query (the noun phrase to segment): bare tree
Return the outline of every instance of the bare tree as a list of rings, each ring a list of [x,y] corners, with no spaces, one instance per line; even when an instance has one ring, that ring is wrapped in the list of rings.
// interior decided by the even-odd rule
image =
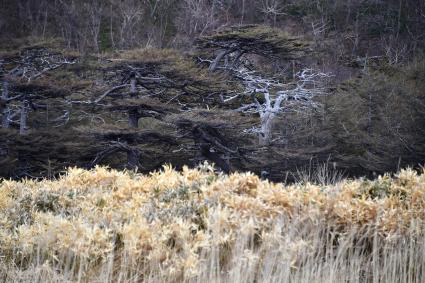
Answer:
[[[89,19],[89,25],[88,29],[89,29],[95,51],[98,52],[100,51],[99,42],[99,36],[101,28],[101,25],[104,7],[103,5],[104,1],[94,1],[94,3],[87,3],[86,6],[87,11],[88,9]]]
[[[40,36],[44,37],[46,34],[49,16],[49,1],[43,0],[17,0],[16,4],[18,8],[18,15],[21,20],[21,25],[23,25],[23,28],[29,31],[32,36]]]
[[[137,33],[137,28],[143,24],[144,5],[143,1],[131,0],[124,0],[116,3],[117,7],[117,13],[119,24],[119,42],[121,48],[126,48],[134,46],[138,40],[136,37]]]
[[[276,59],[296,59],[307,51],[308,43],[303,41],[299,38],[268,27],[250,25],[241,27],[235,27],[210,36],[203,37],[198,40],[198,46],[216,51],[213,59],[199,59],[203,62],[208,62],[210,71],[225,70],[238,79],[244,85],[245,89],[243,93],[234,95],[230,97],[222,97],[222,102],[229,102],[240,96],[249,96],[253,102],[247,105],[243,105],[236,111],[246,111],[258,113],[260,117],[260,127],[251,130],[259,135],[259,143],[264,146],[270,144],[272,140],[272,125],[278,114],[308,107],[313,107],[317,104],[313,100],[314,96],[325,92],[321,85],[323,79],[329,75],[306,68],[293,76],[295,80],[286,84],[272,78],[267,78],[256,72],[244,62],[250,54]],[[257,96],[261,95],[261,102]]]
[[[276,26],[277,18],[280,15],[284,15],[285,13],[283,12],[284,8],[282,5],[281,1],[277,0],[262,0],[262,7],[261,11],[264,15],[266,21],[269,18],[271,18],[273,22],[273,26]]]
[[[296,78],[294,82],[285,84],[277,80],[267,79],[251,71],[240,69],[234,74],[241,80],[245,87],[244,95],[250,96],[254,103],[240,106],[236,111],[241,111],[254,113],[258,113],[260,117],[260,127],[249,130],[258,134],[259,140],[259,144],[263,146],[269,145],[272,141],[272,127],[276,117],[284,113],[294,111],[301,111],[313,107],[317,107],[318,103],[312,99],[316,96],[326,92],[323,86],[323,80],[330,75],[321,72],[317,72],[310,69],[305,69],[296,74]],[[258,96],[261,95],[261,103]]]
[[[178,19],[178,23],[183,33],[190,37],[202,35],[206,32],[211,30],[215,28],[219,25],[219,18],[217,15],[218,11],[216,1],[196,0],[184,0],[182,4],[182,12]]]

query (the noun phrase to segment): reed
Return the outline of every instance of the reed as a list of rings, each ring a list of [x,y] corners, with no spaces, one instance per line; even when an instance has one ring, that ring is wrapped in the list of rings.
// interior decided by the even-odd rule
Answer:
[[[269,183],[250,173],[218,174],[209,165],[205,164],[196,169],[185,168],[180,173],[166,166],[162,171],[144,175],[98,167],[90,171],[74,168],[57,180],[23,180],[19,182],[4,180],[0,182],[0,282],[240,282],[425,282],[425,176],[407,168],[392,178],[387,174],[374,181],[359,180],[342,180],[334,185],[315,185],[308,183],[288,185]]]

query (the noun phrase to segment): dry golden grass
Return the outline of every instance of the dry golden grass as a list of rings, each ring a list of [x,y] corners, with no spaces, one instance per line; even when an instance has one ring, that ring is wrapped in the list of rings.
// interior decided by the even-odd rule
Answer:
[[[413,170],[404,170],[394,177],[384,176],[375,181],[355,180],[324,187],[309,184],[285,186],[260,180],[257,176],[246,173],[227,176],[216,173],[206,164],[196,169],[185,168],[181,173],[164,166],[164,171],[145,175],[98,168],[91,171],[71,168],[66,175],[55,181],[40,181],[26,180],[19,182],[3,180],[0,184],[0,282],[425,282],[425,174],[417,175]]]

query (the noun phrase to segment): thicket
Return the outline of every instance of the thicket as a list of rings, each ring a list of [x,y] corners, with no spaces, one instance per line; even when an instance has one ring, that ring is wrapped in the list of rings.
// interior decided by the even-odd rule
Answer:
[[[119,171],[98,167],[90,171],[73,168],[56,180],[23,180],[18,182],[3,180],[0,184],[0,280],[8,282],[130,282],[317,282],[421,282],[425,275],[425,171],[418,175],[414,170],[403,170],[392,178],[388,174],[370,182],[364,179],[342,181],[333,185],[320,186],[309,183],[301,183],[288,186],[263,181],[251,173],[217,174],[211,166],[205,164],[196,169],[185,168],[178,172],[167,166],[160,171],[145,175]]]

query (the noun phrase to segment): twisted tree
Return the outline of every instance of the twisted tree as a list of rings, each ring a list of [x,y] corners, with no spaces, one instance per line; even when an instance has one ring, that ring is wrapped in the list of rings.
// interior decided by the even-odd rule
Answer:
[[[170,50],[140,50],[119,54],[118,57],[109,60],[108,66],[104,68],[105,78],[110,88],[91,99],[91,104],[104,110],[127,113],[128,126],[126,130],[122,132],[122,127],[111,127],[106,130],[102,128],[90,129],[90,133],[95,135],[96,139],[102,141],[106,146],[95,159],[93,164],[103,159],[108,155],[121,151],[127,153],[127,168],[133,168],[140,167],[140,145],[147,142],[137,137],[142,133],[152,138],[146,139],[151,141],[157,138],[159,143],[164,143],[167,139],[170,146],[176,144],[175,139],[168,135],[156,133],[147,129],[139,129],[139,119],[144,118],[152,118],[161,122],[168,114],[187,112],[199,107],[214,104],[226,90],[217,79],[217,76],[210,76],[206,71],[199,68],[190,59]],[[111,131],[116,135],[110,135]]]
[[[252,64],[247,63],[250,55],[259,55],[270,59],[293,60],[305,55],[309,50],[309,43],[301,38],[292,36],[277,29],[260,26],[250,25],[231,28],[210,36],[201,37],[198,41],[198,46],[205,51],[210,51],[216,54],[212,60],[199,58],[202,63],[207,63],[210,71],[223,70],[243,84],[244,90],[229,98],[221,100],[226,103],[240,97],[248,98],[250,102],[245,104],[243,99],[236,111],[241,112],[257,113],[260,118],[260,127],[253,127],[247,131],[258,134],[260,146],[267,146],[272,142],[272,126],[275,119],[279,114],[317,106],[317,103],[313,99],[316,95],[326,93],[321,81],[330,75],[307,68],[303,69],[294,74],[291,81],[284,83],[270,75],[262,74],[254,69]],[[277,74],[280,78],[283,74]]]
[[[31,110],[47,109],[47,105],[43,101],[65,97],[69,93],[66,89],[58,87],[43,79],[44,75],[65,65],[75,64],[75,62],[72,58],[68,58],[57,52],[52,51],[47,48],[41,47],[30,48],[25,49],[19,54],[3,61],[3,70],[1,75],[2,83],[2,93],[0,106],[2,115],[2,127],[7,129],[13,124],[19,125],[20,133],[22,135],[26,133],[28,126],[28,115]],[[68,115],[66,111],[61,115],[50,120],[60,123],[67,119]]]
[[[226,29],[213,35],[201,37],[196,42],[198,48],[210,51],[214,53],[213,59],[204,61],[209,62],[209,70],[214,71],[218,69],[226,69],[238,67],[244,55],[254,54],[271,58],[278,58],[287,60],[291,60],[299,58],[304,55],[309,51],[309,43],[299,37],[290,35],[280,30],[264,26],[252,25],[245,25]]]
[[[235,110],[241,112],[258,113],[260,118],[260,127],[254,127],[249,130],[258,134],[259,140],[259,144],[263,146],[268,145],[272,142],[272,129],[273,123],[276,117],[281,114],[296,111],[302,111],[308,108],[313,108],[318,106],[318,102],[313,100],[315,96],[325,94],[326,90],[323,86],[323,80],[330,76],[324,73],[315,71],[311,69],[305,69],[297,73],[294,81],[286,84],[276,80],[264,78],[256,73],[240,69],[235,71],[235,76],[240,78],[245,87],[244,95],[250,97],[253,103],[245,104]]]

